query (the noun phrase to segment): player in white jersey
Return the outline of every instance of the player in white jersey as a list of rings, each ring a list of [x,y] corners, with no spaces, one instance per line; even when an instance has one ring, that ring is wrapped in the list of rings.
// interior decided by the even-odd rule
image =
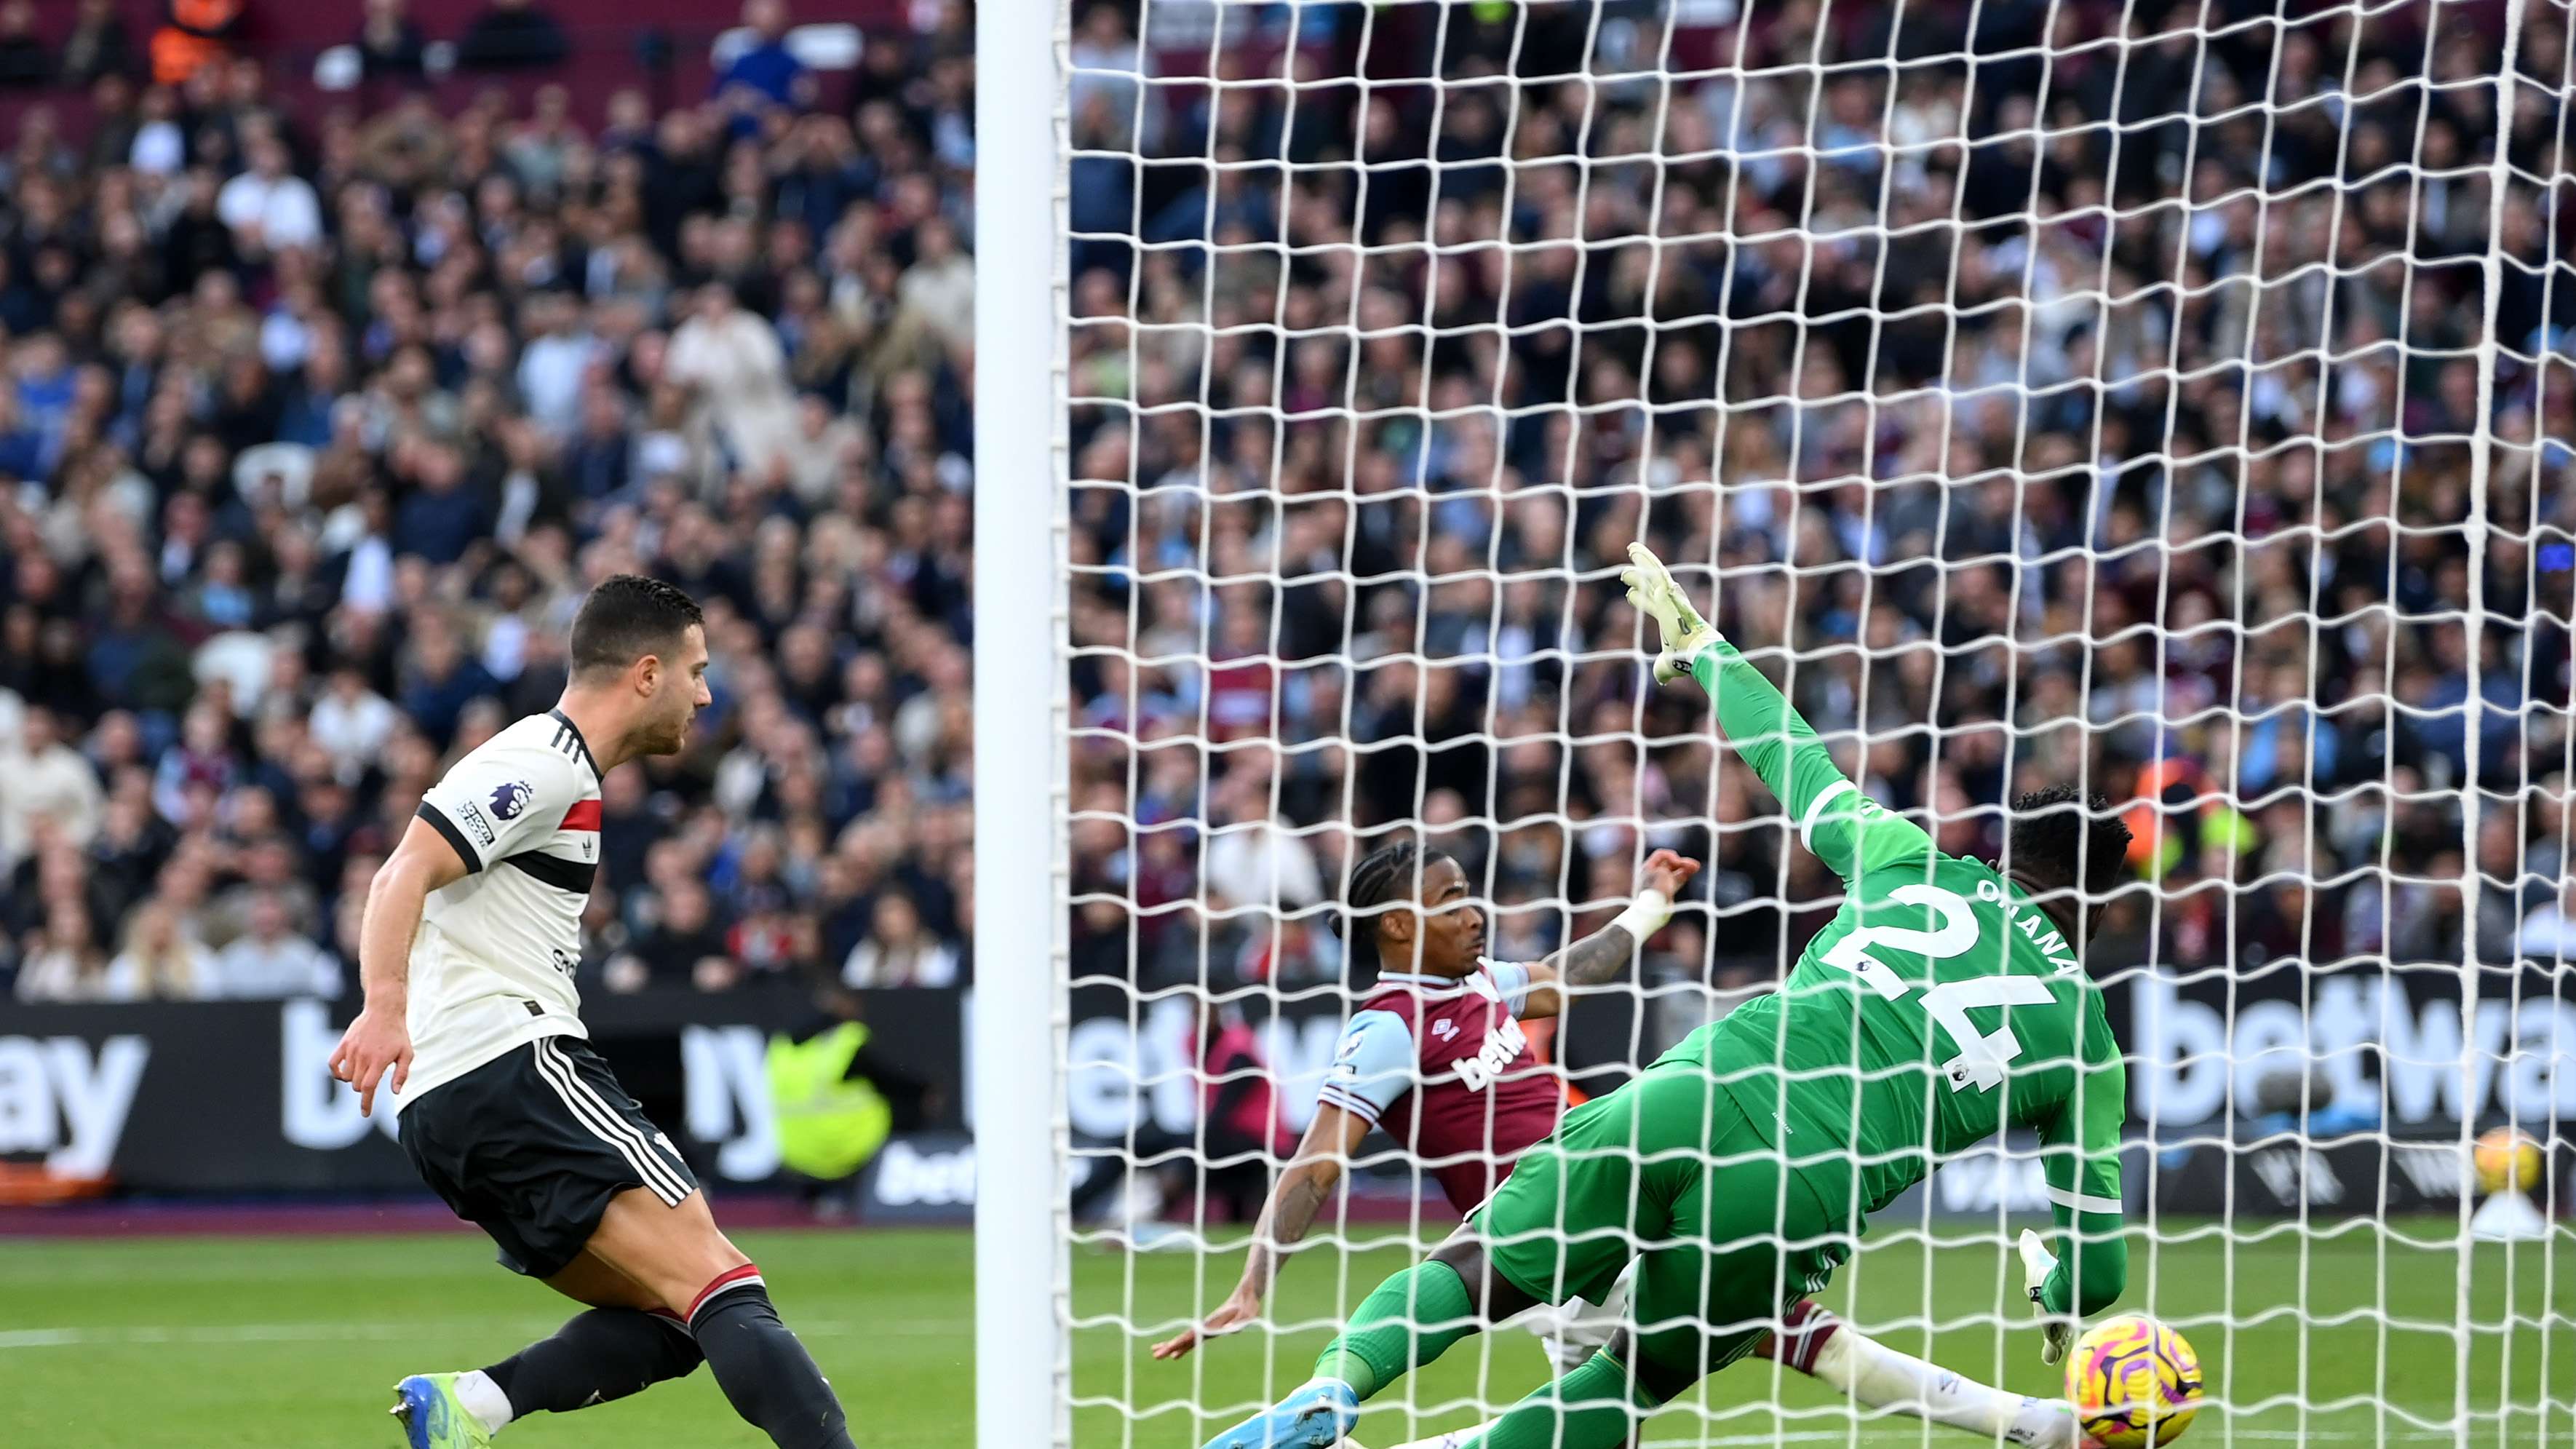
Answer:
[[[498,1243],[501,1263],[589,1306],[553,1336],[483,1370],[409,1376],[396,1385],[395,1409],[412,1449],[479,1449],[515,1417],[604,1403],[707,1364],[738,1413],[784,1449],[853,1449],[844,1412],[811,1358],[775,1314],[758,1271],[719,1231],[689,1168],[586,1043],[573,976],[580,950],[580,920],[598,864],[601,776],[635,757],[678,753],[708,695],[703,617],[685,592],[663,581],[618,574],[591,591],[571,627],[569,683],[555,709],[511,725],[460,760],[423,798],[416,819],[371,884],[361,927],[360,967],[366,1002],[331,1059],[370,1113],[380,1084],[392,1093],[403,1145],[429,1185]]]

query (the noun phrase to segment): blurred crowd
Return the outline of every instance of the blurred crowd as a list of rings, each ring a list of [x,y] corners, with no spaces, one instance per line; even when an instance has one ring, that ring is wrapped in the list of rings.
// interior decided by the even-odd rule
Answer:
[[[586,115],[558,84],[493,90],[446,114],[421,90],[375,102],[272,94],[258,59],[216,48],[174,79],[139,34],[90,71],[10,70],[0,83],[85,83],[96,117],[80,132],[29,109],[0,157],[0,991],[27,1000],[274,997],[354,988],[356,923],[369,877],[445,765],[560,690],[567,623],[589,583],[614,571],[648,571],[687,586],[707,609],[715,702],[690,753],[611,775],[583,981],[589,990],[712,989],[782,971],[861,986],[962,983],[968,964],[972,8],[960,0],[911,5],[912,28],[869,35],[859,64],[823,85],[789,43],[787,6],[752,0],[711,90],[659,107],[623,90]],[[2,4],[0,60],[32,33],[48,61],[97,56],[117,7]],[[416,67],[423,37],[398,0],[374,0],[351,18],[373,72]],[[494,0],[476,32],[518,34],[534,48],[467,62],[551,65],[544,0]],[[173,8],[173,24],[239,14],[214,0]]]
[[[2559,957],[2576,938],[2566,830],[2576,298],[2561,194],[2569,33],[2564,5],[2528,4],[2509,81],[2493,8],[2271,10],[2048,2],[1293,6],[1102,0],[1073,7],[1071,115],[1075,970],[1157,984],[1336,980],[1346,965],[1323,921],[1354,853],[1406,827],[1461,855],[1495,909],[1497,955],[1533,956],[1608,917],[1652,844],[1709,858],[1704,899],[1654,943],[1649,978],[1743,985],[1773,973],[1832,908],[1835,886],[1708,729],[1704,699],[1648,689],[1612,572],[1631,537],[1659,547],[1877,796],[1961,852],[1994,854],[2012,793],[2078,777],[2137,815],[2139,880],[2114,915],[2127,949],[2172,963]],[[270,996],[345,988],[364,881],[443,765],[560,688],[563,630],[587,580],[628,568],[673,578],[708,605],[717,704],[691,755],[610,778],[586,986],[716,988],[775,971],[866,985],[953,983],[969,973],[972,12],[924,2],[827,88],[785,39],[781,0],[754,0],[711,91],[660,107],[627,90],[585,115],[564,91],[289,104],[222,54],[162,76],[155,42],[108,45],[89,2],[68,41],[25,4],[0,4],[0,85],[78,79],[96,105],[80,134],[31,112],[0,159],[0,978],[23,999]],[[369,76],[414,76],[430,39],[394,0],[352,17]],[[493,0],[529,48],[475,64],[553,64],[542,0]]]
[[[1233,8],[1083,7],[1073,39],[1072,140],[1077,970],[1167,984],[1332,981],[1345,967],[1325,921],[1346,865],[1398,827],[1454,850],[1495,909],[1495,955],[1526,959],[1606,920],[1653,845],[1708,857],[1707,896],[1653,944],[1648,980],[1755,984],[1794,956],[1840,895],[1741,764],[1711,745],[1703,695],[1651,689],[1613,572],[1638,537],[1672,560],[1876,797],[1960,853],[1997,854],[2005,801],[2044,782],[2079,779],[2131,813],[2142,840],[2096,965],[2561,958],[2576,914],[2566,866],[2576,309],[2566,174],[2568,7],[2529,4],[2508,80],[2497,8],[1987,2]],[[2491,215],[2501,218],[2494,296],[2484,270]]]

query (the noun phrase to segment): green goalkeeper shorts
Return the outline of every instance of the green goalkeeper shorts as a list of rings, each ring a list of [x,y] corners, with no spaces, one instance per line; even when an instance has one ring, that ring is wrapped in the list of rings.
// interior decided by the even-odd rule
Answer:
[[[1574,1296],[1599,1303],[1631,1259],[1642,1255],[1633,1322],[1646,1325],[1693,1319],[1709,1337],[1716,1367],[1750,1348],[1787,1304],[1822,1290],[1852,1242],[1734,1100],[1697,1062],[1667,1058],[1619,1089],[1569,1111],[1554,1135],[1523,1154],[1511,1175],[1471,1219],[1489,1260],[1504,1279],[1542,1301],[1558,1304]]]

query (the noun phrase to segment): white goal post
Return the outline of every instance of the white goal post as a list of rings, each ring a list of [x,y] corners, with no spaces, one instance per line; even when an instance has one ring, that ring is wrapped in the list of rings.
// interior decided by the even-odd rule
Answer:
[[[1437,1186],[1379,1134],[1249,1330],[1167,1364],[1146,1356],[1232,1288],[1259,1191],[1287,1155],[1375,967],[1328,931],[1349,868],[1374,845],[1413,838],[1460,858],[1499,959],[1532,959],[1609,918],[1647,850],[1680,847],[1707,862],[1693,899],[1615,984],[1582,993],[1538,1049],[1594,1094],[1783,975],[1842,894],[1685,686],[1657,693],[1614,574],[1628,539],[1648,539],[1870,794],[1956,854],[1994,858],[2013,795],[2061,779],[2105,793],[2142,836],[2089,962],[2128,1058],[2129,1311],[2161,1318],[2197,1346],[2211,1399],[2187,1443],[2511,1446],[2576,1443],[2576,730],[2576,32],[2566,0],[1288,0],[985,0],[977,41],[974,982],[968,1104],[977,1146],[977,1445],[1189,1449],[1291,1386],[1370,1287],[1447,1229]],[[1973,1378],[2048,1396],[2009,1244],[2047,1219],[2031,1136],[2008,1134],[1887,1207],[1824,1301],[1868,1332]],[[1648,1426],[1649,1445],[1972,1443],[1956,1431],[1869,1413],[1765,1363],[1728,1369]],[[1473,1341],[1383,1396],[1358,1436],[1377,1447],[1488,1419],[1545,1378],[1538,1351],[1508,1332]],[[2540,1144],[2538,1180],[2480,1183],[2516,1133]]]
[[[1067,714],[1063,681],[1064,348],[1063,17],[1055,4],[1030,5],[1024,17],[987,5],[976,35],[976,467],[974,575],[975,983],[968,1045],[967,1106],[977,1157],[975,1262],[976,1442],[981,1449],[1068,1444],[1070,1383],[1060,1074],[1065,912],[1044,907],[1066,891],[1064,801]]]

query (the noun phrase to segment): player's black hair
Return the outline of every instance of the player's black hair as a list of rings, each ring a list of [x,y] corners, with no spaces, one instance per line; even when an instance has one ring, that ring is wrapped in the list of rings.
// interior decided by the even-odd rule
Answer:
[[[2116,889],[2122,879],[2133,833],[2099,793],[2088,795],[2073,785],[2061,783],[2022,795],[2012,802],[2007,861],[2014,871],[2046,885],[2080,888],[2090,904]]]
[[[1406,893],[1418,889],[1417,881],[1440,861],[1454,859],[1445,852],[1425,849],[1411,841],[1399,841],[1374,850],[1353,868],[1346,888],[1343,913],[1332,918],[1335,933],[1347,939],[1374,939],[1373,920],[1387,905],[1409,898]],[[1373,922],[1368,930],[1355,930],[1345,921],[1365,917]]]
[[[687,627],[704,624],[701,608],[685,591],[665,581],[634,574],[617,574],[601,581],[586,597],[571,627],[569,668],[574,675],[600,671],[622,671],[647,654],[672,657]]]

